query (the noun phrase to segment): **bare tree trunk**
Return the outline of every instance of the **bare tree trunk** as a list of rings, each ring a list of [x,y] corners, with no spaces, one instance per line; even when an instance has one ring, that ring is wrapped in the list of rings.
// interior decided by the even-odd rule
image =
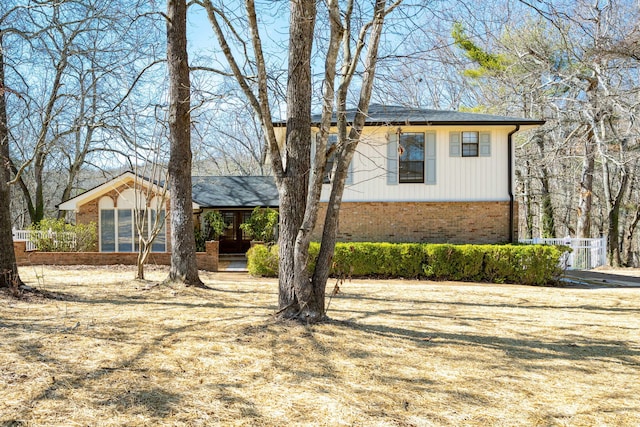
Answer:
[[[529,239],[533,239],[533,226],[534,220],[531,193],[531,166],[528,158],[525,162],[525,166],[526,176],[522,176],[522,173],[518,170],[516,170],[516,175],[523,186],[523,202],[522,204],[524,212],[523,219],[524,217],[525,229],[524,238]]]
[[[584,145],[584,154],[582,166],[581,180],[579,184],[580,189],[577,213],[576,238],[591,238],[591,217],[593,193],[593,178],[595,165],[594,152],[593,130],[590,130]]]
[[[374,61],[366,59],[359,104],[362,123],[367,110],[373,79],[375,60],[383,18],[403,1],[396,0],[385,10],[385,0],[376,0],[375,7],[380,16],[362,26],[355,42],[351,30],[351,15],[354,8],[359,11],[357,2],[350,0],[343,3],[336,0],[327,0],[331,30],[328,52],[325,61],[325,78],[323,82],[323,111],[314,164],[310,165],[311,133],[311,61],[316,15],[316,0],[298,0],[290,2],[289,59],[287,93],[287,117],[285,143],[281,146],[277,142],[271,117],[266,70],[253,0],[244,0],[255,59],[243,58],[256,66],[257,95],[251,88],[254,83],[245,76],[225,36],[221,22],[225,24],[234,35],[238,33],[233,27],[232,20],[224,18],[224,12],[209,0],[192,0],[204,8],[233,74],[261,121],[269,149],[271,164],[280,195],[279,262],[279,316],[313,323],[324,318],[326,273],[311,280],[308,268],[310,236],[316,223],[324,168],[326,164],[326,147],[333,109],[334,86],[340,39],[344,46],[341,88],[338,97],[345,100],[352,78],[360,65],[360,53],[367,44],[365,38],[372,27],[376,28],[369,40],[370,51],[374,54]],[[336,162],[338,174],[332,185],[336,207],[330,216],[335,223],[327,228],[335,232],[337,225],[337,210],[340,204],[347,169],[360,137],[359,119],[351,126],[358,129],[346,135],[347,124],[343,117],[340,128]],[[331,260],[335,237],[329,241],[323,260]],[[346,103],[341,103],[337,108],[344,113]],[[355,45],[355,55],[351,51],[351,42]],[[310,177],[314,178],[309,188]]]
[[[600,149],[602,165],[603,181],[607,214],[607,257],[610,266],[621,266],[622,262],[620,242],[620,213],[623,197],[626,192],[629,182],[629,175],[626,164],[619,166],[620,172],[620,182],[617,190],[614,195],[613,184],[613,179],[611,175],[609,158],[606,154],[606,148],[604,144],[600,144]],[[619,144],[620,152],[624,151],[623,144]]]
[[[577,213],[576,238],[591,238],[591,217],[593,193],[593,178],[595,165],[596,131],[593,126],[593,123],[587,123],[588,129],[586,140],[584,142],[584,148],[582,169]],[[586,90],[588,99],[595,111],[599,110],[600,102],[598,95],[598,79],[594,78],[584,78],[588,83]]]
[[[542,210],[541,215],[541,237],[546,238],[552,238],[556,237],[555,220],[555,214],[552,202],[552,198],[550,190],[550,183],[549,170],[545,164],[544,165],[545,160],[544,137],[538,131],[534,137],[534,138],[542,163],[540,167],[541,201]]]
[[[290,15],[289,54],[287,96],[287,119],[286,142],[287,161],[285,175],[279,184],[280,200],[280,225],[279,246],[281,254],[279,268],[279,307],[283,317],[305,317],[314,322],[324,314],[324,300],[318,300],[312,291],[306,269],[297,267],[306,266],[309,255],[296,251],[296,240],[305,215],[309,181],[311,140],[311,59],[316,12],[316,0],[301,0],[290,2]]]
[[[626,248],[625,259],[626,257],[625,266],[628,267],[639,267],[635,265],[636,261],[634,257],[635,256],[634,245],[633,247],[635,233],[640,222],[640,205],[637,205],[635,213],[631,221],[627,231],[626,238]]]
[[[336,168],[331,189],[323,230],[321,246],[312,281],[314,291],[324,302],[326,285],[329,275],[337,237],[339,213],[350,163],[360,140],[367,116],[369,104],[372,92],[378,55],[378,49],[384,23],[386,0],[376,0],[367,51],[364,63],[364,69],[357,111],[346,139],[347,125],[345,114],[348,86],[349,80],[343,81],[338,92],[338,108],[337,119],[339,139],[345,140],[336,157]]]
[[[187,6],[185,0],[168,0],[167,5],[167,59],[170,83],[169,98],[170,157],[168,167],[171,208],[171,238],[172,250],[169,280],[182,282],[189,286],[204,286],[198,275],[193,218],[191,168],[192,156],[190,135],[190,86],[186,39],[186,12]]]
[[[4,71],[4,59],[2,37],[2,33],[0,30],[0,288],[5,287],[16,287],[22,283],[18,273],[13,245],[12,226],[10,208],[10,188],[8,183],[11,175],[9,157],[9,136],[7,124],[6,97],[5,99],[6,89]]]

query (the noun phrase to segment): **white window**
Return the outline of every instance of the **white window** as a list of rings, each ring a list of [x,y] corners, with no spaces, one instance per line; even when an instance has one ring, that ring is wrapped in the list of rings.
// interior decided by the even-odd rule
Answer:
[[[166,229],[165,222],[166,213],[159,197],[154,199],[147,209],[148,218],[144,218],[144,209],[147,204],[144,195],[135,193],[133,189],[127,189],[120,194],[115,205],[112,198],[107,196],[100,198],[99,203],[100,252],[134,252],[139,249],[138,238],[138,226],[143,227],[146,233],[150,233],[159,209],[161,221],[161,229],[152,246],[152,252],[164,252],[166,248]],[[138,210],[134,209],[137,202]]]
[[[467,131],[462,131],[460,132],[451,132],[449,139],[449,153],[450,157],[491,157],[491,132]]]
[[[462,143],[462,157],[478,157],[478,152],[479,136],[478,132],[472,131],[465,131],[461,133]]]
[[[104,196],[99,201],[99,210],[100,214],[99,218],[100,232],[100,252],[116,252],[115,213],[114,204],[112,198]]]

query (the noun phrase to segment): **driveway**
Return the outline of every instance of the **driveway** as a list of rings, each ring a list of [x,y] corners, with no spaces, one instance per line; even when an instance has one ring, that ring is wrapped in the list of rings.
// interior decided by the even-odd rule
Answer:
[[[580,285],[584,285],[590,287],[636,287],[640,288],[640,271],[636,271],[635,273],[625,274],[616,274],[615,270],[608,271],[580,270],[567,270],[562,278],[571,284]]]

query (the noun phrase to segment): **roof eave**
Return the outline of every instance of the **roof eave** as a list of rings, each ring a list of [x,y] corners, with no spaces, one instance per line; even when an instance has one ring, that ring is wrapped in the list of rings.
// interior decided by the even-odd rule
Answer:
[[[466,121],[463,120],[459,121],[395,121],[391,122],[385,121],[378,121],[366,122],[364,126],[448,126],[513,126],[517,125],[524,126],[532,126],[532,127],[544,125],[547,122],[543,120],[519,121]],[[320,126],[320,123],[316,122],[310,124],[311,126],[316,128]],[[336,126],[336,122],[332,122],[330,126]],[[282,124],[282,126],[286,126],[286,124]]]
[[[199,204],[199,209],[226,209],[245,210],[243,209],[251,210],[257,207],[278,208],[280,204],[270,204],[248,205],[243,206],[233,205],[217,205]]]

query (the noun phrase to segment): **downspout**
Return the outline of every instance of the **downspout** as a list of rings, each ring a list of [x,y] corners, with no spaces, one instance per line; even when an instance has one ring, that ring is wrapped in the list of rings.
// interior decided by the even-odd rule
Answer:
[[[509,238],[508,243],[514,243],[514,225],[515,211],[514,213],[515,206],[513,190],[513,143],[512,136],[520,130],[520,125],[516,124],[514,129],[508,135],[508,184],[509,206]]]

